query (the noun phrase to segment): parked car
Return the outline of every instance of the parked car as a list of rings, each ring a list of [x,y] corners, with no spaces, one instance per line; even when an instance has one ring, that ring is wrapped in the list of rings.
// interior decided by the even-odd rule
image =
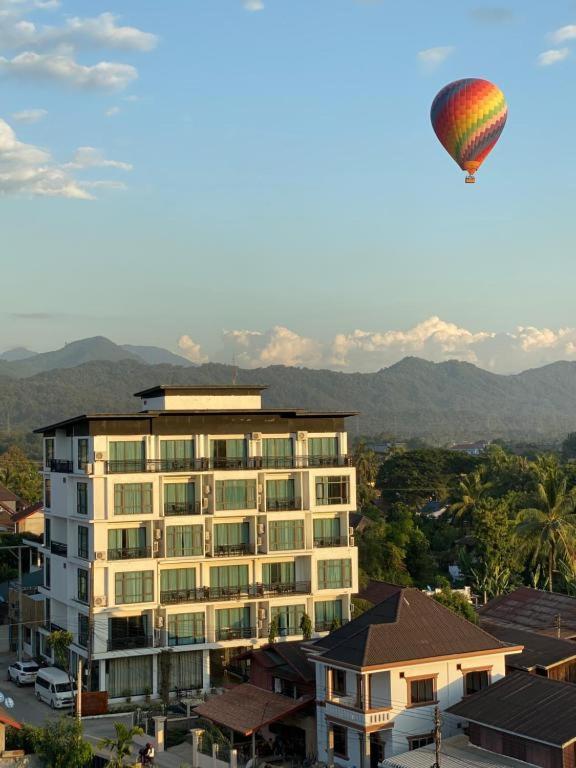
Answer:
[[[53,667],[48,667],[39,670],[36,676],[35,683],[35,694],[38,700],[46,702],[53,708],[59,708],[72,707],[74,704],[74,697],[77,691],[73,690],[68,675],[60,669]]]
[[[34,684],[39,667],[37,663],[33,661],[23,661],[21,662],[13,662],[8,668],[8,679],[20,686],[26,684]]]

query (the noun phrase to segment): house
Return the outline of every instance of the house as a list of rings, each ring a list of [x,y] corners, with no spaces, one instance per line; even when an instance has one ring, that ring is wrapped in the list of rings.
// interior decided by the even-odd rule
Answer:
[[[443,738],[441,742],[441,768],[528,768],[532,764],[482,749],[471,743],[466,735],[460,734],[447,738]],[[435,765],[435,744],[431,743],[415,750],[410,751],[385,759],[380,768],[429,768]]]
[[[505,676],[506,656],[521,651],[521,647],[508,646],[415,589],[389,586],[389,595],[380,603],[354,620],[314,643],[312,659],[316,665],[316,680],[318,759],[328,764],[336,763],[342,767],[373,768],[384,758],[422,746],[432,740],[434,710],[437,705],[442,710]]]
[[[467,442],[449,445],[448,450],[465,453],[470,456],[480,456],[484,454],[492,441],[480,440],[475,442]]]
[[[541,634],[571,640],[576,639],[576,597],[558,593],[539,590],[523,586],[507,594],[498,596],[479,609],[481,620],[506,626],[532,631]]]
[[[523,651],[509,656],[506,661],[507,671],[521,670],[553,679],[576,683],[576,644],[570,640],[564,640],[491,622],[483,621],[481,627],[503,642],[523,646]]]
[[[449,511],[450,505],[448,501],[443,501],[435,499],[429,499],[417,512],[418,515],[434,519],[438,519]]]
[[[576,725],[576,686],[566,683],[516,671],[472,696],[466,698],[448,708],[447,713],[460,719],[466,723],[470,742],[478,747],[546,768],[572,768],[575,763]]]
[[[349,516],[349,523],[350,527],[354,530],[354,533],[363,533],[370,527],[374,524],[374,521],[368,517],[360,513],[355,512],[351,512]]]
[[[221,672],[243,650],[267,644],[270,625],[275,620],[281,640],[302,637],[300,622],[306,613],[317,636],[328,631],[333,622],[351,618],[351,596],[357,591],[357,552],[347,518],[356,507],[355,470],[349,455],[345,419],[353,413],[264,407],[261,386],[159,386],[139,392],[140,412],[80,415],[42,428],[45,526],[43,545],[45,580],[40,592],[45,598],[47,628],[40,629],[42,654],[51,656],[44,642],[52,627],[72,631],[71,664],[82,656],[90,673],[90,690],[108,691],[111,698],[158,696],[162,686],[206,690],[222,684]]]
[[[9,531],[14,531],[13,516],[23,507],[24,503],[22,499],[0,483],[0,530]]]
[[[12,523],[14,527],[14,532],[20,534],[32,534],[36,536],[42,536],[44,531],[44,506],[42,501],[24,507],[15,513],[12,517]]]

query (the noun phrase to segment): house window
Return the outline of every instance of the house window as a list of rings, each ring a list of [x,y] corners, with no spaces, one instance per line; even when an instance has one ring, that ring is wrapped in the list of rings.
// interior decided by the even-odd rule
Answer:
[[[45,587],[50,588],[51,586],[51,561],[50,557],[45,557],[44,564],[44,583]]]
[[[246,464],[247,448],[246,439],[219,439],[211,441],[211,452],[214,468],[243,468]]]
[[[116,484],[114,487],[114,515],[141,514],[152,514],[153,509],[152,492],[152,483],[131,483],[127,484]]]
[[[333,601],[320,601],[315,604],[315,628],[317,632],[330,631],[342,625],[342,600],[335,600]]]
[[[205,642],[204,617],[204,613],[183,613],[183,614],[168,615],[168,646],[188,645]]]
[[[253,509],[256,507],[256,480],[230,480],[228,481],[216,481],[216,510],[230,510]]]
[[[50,467],[51,462],[54,458],[54,438],[47,438],[45,441],[45,458],[44,467]]]
[[[115,576],[115,600],[116,604],[125,604],[145,602],[152,602],[154,598],[154,571],[143,571],[141,572],[133,572],[117,573]]]
[[[243,607],[241,608],[235,608],[216,610],[216,641],[246,638],[251,638],[254,631],[250,625],[250,607]]]
[[[24,629],[24,642],[29,645],[31,644],[31,630],[30,628],[25,626]]]
[[[303,603],[299,605],[294,605],[271,607],[271,619],[276,620],[277,624],[278,636],[283,637],[302,633],[300,626],[302,618],[305,612],[306,607]]]
[[[319,460],[330,457],[333,458],[338,456],[338,437],[308,437],[308,455],[311,460]]]
[[[346,671],[339,669],[331,669],[331,688],[332,694],[339,696],[346,696]]]
[[[415,750],[430,744],[434,742],[434,738],[432,733],[427,734],[419,735],[407,738],[409,751]]]
[[[318,561],[318,588],[322,589],[351,588],[351,559],[344,559],[342,560],[324,560]]]
[[[435,702],[435,689],[436,677],[428,677],[426,678],[408,679],[409,698],[408,703],[409,706],[420,706],[433,703]]]
[[[482,670],[472,670],[464,672],[464,692],[466,696],[471,695],[480,691],[487,687],[490,683],[490,673],[488,669]]]
[[[214,526],[214,553],[218,556],[222,556],[247,553],[249,549],[250,535],[250,526],[248,522],[230,523],[218,524]]]
[[[81,482],[77,484],[76,505],[76,513],[86,515],[88,511],[88,487],[87,483]]]
[[[280,562],[278,563],[263,563],[262,568],[262,581],[266,587],[273,587],[276,585],[295,585],[296,580],[295,575],[295,562]]]
[[[231,593],[238,592],[248,592],[248,586],[249,578],[248,565],[232,565],[228,566],[214,567],[210,568],[210,587],[212,596],[217,596],[224,591],[230,590]]]
[[[143,526],[137,528],[115,529],[108,529],[108,558],[111,560],[132,559],[137,558],[150,557],[150,549],[146,544],[146,528]]]
[[[45,478],[44,483],[44,506],[49,509],[51,506],[51,481],[49,478]]]
[[[88,616],[82,614],[78,614],[78,644],[82,647],[86,648],[88,644],[89,622]]]
[[[340,546],[342,542],[341,533],[340,518],[317,518],[313,520],[314,547],[327,547]]]
[[[273,521],[269,523],[269,547],[271,551],[278,551],[300,549],[304,548],[304,520],[287,520],[285,521]]]
[[[195,483],[166,483],[164,486],[164,514],[168,516],[193,514],[200,511],[198,506],[196,510],[195,495]]]
[[[291,438],[265,438],[262,442],[263,467],[268,468],[289,468],[293,466],[293,459],[294,453],[293,442]]]
[[[199,525],[179,525],[166,527],[166,557],[178,557],[199,556],[204,553],[204,533],[203,526]]]
[[[89,442],[87,438],[78,439],[77,450],[77,468],[80,470],[85,471],[88,460],[88,448]]]
[[[88,559],[89,539],[89,531],[88,527],[82,526],[78,526],[78,557],[84,559]]]
[[[77,599],[81,602],[88,603],[89,582],[88,581],[89,578],[88,571],[82,569],[78,569],[77,574]]]
[[[185,599],[189,594],[194,592],[196,585],[196,574],[194,568],[183,568],[179,569],[173,569],[163,570],[160,572],[161,584],[161,602],[176,602],[180,599]]]
[[[349,476],[328,476],[326,477],[320,477],[316,478],[316,505],[328,505],[349,504]]]
[[[44,539],[44,547],[50,547],[51,539],[51,521],[49,518],[45,518]]]
[[[178,440],[162,440],[160,446],[162,469],[164,471],[175,471],[192,469],[194,466],[194,441],[190,439],[185,440],[180,439]]]
[[[145,451],[145,443],[141,440],[135,441],[113,441],[109,443],[109,458],[108,467],[110,472],[142,472],[146,470]]]
[[[334,755],[344,759],[348,759],[347,748],[347,728],[337,725],[332,725],[333,743],[333,749]]]

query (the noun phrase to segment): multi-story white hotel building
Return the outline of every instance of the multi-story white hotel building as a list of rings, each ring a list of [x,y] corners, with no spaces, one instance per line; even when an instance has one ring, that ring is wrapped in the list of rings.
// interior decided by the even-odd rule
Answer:
[[[192,387],[160,386],[138,393],[144,410],[136,413],[83,415],[43,428],[46,527],[44,540],[46,625],[39,633],[39,652],[47,654],[45,639],[51,629],[63,628],[73,632],[72,654],[85,658],[93,690],[107,690],[111,698],[158,693],[161,687],[203,689],[218,683],[223,670],[238,650],[266,643],[271,621],[276,620],[280,639],[300,637],[302,615],[308,614],[316,634],[350,618],[350,597],[357,589],[357,553],[348,523],[349,512],[355,508],[355,472],[349,460],[344,422],[349,413],[330,413],[261,407],[261,386]]]

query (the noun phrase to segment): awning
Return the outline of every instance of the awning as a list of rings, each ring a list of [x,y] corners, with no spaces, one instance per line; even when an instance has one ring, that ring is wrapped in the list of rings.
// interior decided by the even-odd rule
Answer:
[[[279,720],[305,706],[313,700],[313,696],[303,696],[298,699],[294,699],[259,688],[250,684],[242,684],[226,691],[222,694],[211,697],[208,701],[195,708],[194,712],[202,717],[229,728],[243,735],[248,736],[268,724]]]

